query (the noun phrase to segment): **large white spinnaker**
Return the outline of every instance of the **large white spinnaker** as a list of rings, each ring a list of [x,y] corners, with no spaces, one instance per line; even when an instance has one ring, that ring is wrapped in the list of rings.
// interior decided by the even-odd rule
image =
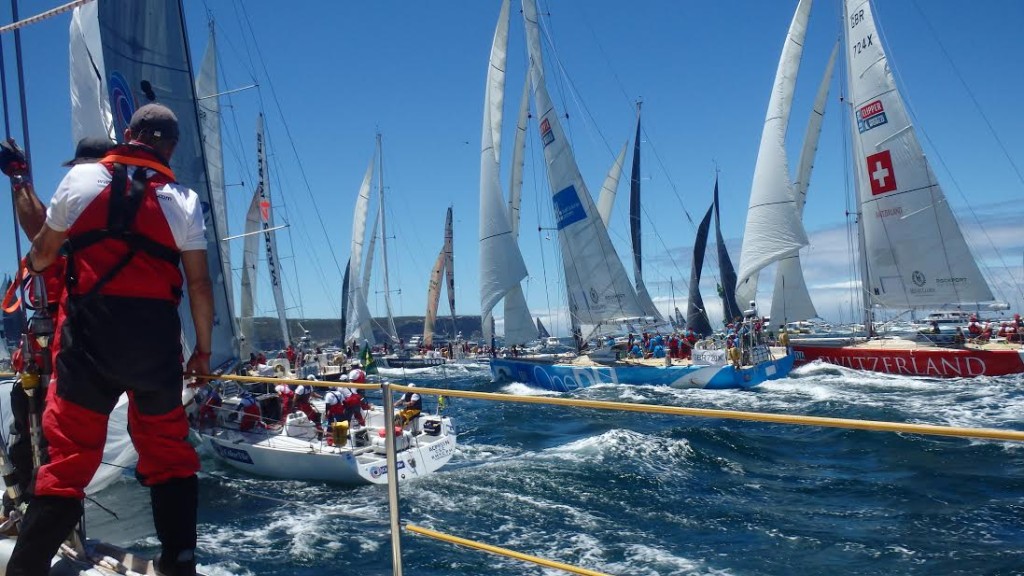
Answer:
[[[788,322],[806,320],[818,316],[808,291],[802,268],[799,253],[780,260],[777,268],[770,315],[775,326]],[[793,184],[798,216],[802,218],[828,97],[830,85],[839,44],[834,47],[818,90],[806,131],[795,180]]]
[[[812,0],[800,0],[790,26],[781,55],[768,107],[755,167],[742,245],[736,293],[737,300],[743,304],[755,299],[759,273],[765,266],[798,253],[808,240],[797,210],[789,173],[785,142],[790,112]]]
[[[487,318],[492,317],[492,310],[501,299],[527,275],[526,267],[518,247],[502,192],[499,178],[500,168],[500,147],[509,19],[509,0],[503,0],[491,48],[485,93],[481,146],[480,202],[480,225],[479,229],[480,251],[480,284],[481,312],[486,332]]]
[[[852,122],[853,157],[867,270],[865,285],[872,303],[888,308],[925,308],[957,303],[985,302],[994,300],[993,295],[965,241],[952,211],[917,138],[903,101],[900,97],[876,27],[870,3],[864,0],[846,0],[844,9]]]
[[[136,108],[154,100],[172,108],[179,121],[179,141],[170,164],[179,181],[193,189],[204,207],[209,273],[213,288],[215,310],[210,365],[216,369],[228,369],[238,361],[237,325],[230,317],[227,283],[231,281],[223,272],[220,251],[226,248],[221,241],[226,231],[219,229],[212,215],[207,163],[204,158],[195,93],[195,85],[179,2],[163,0],[138,0],[134,2],[100,2],[77,7],[71,21],[69,44],[73,145],[82,137],[104,135],[120,139]],[[129,466],[135,457],[125,426],[125,410],[122,402],[112,413],[103,461]],[[196,344],[187,291],[179,308],[186,357]],[[100,467],[89,487],[90,492],[100,489],[121,475],[121,470],[113,466]],[[145,46],[146,58],[138,57],[138,46]]]
[[[629,141],[627,140],[623,145],[613,165],[610,169],[604,181],[600,192],[597,206],[600,217],[605,226],[609,226],[612,211],[624,163],[625,156],[628,149]]]
[[[257,188],[257,193],[259,197],[260,221],[263,232],[268,270],[284,345],[288,346],[291,342],[283,293],[283,285],[275,235],[273,231],[275,225],[269,183],[265,141],[263,115],[259,114],[257,128],[258,183]]]
[[[241,355],[243,359],[247,359],[254,350],[255,344],[255,304],[257,300],[258,269],[261,222],[259,191],[254,192],[247,212],[243,240],[243,255],[241,277],[241,283],[240,314],[239,321],[242,340]]]
[[[580,173],[545,84],[542,55],[540,49],[540,33],[535,0],[523,0],[523,6],[531,64],[530,69],[536,107],[540,120],[539,128],[552,196],[571,317],[580,324],[599,325],[609,321],[643,316],[643,310]]]
[[[350,280],[349,285],[346,331],[343,340],[347,343],[354,341],[360,345],[364,339],[373,343],[372,327],[364,285],[360,275],[363,267],[362,258],[366,236],[366,225],[370,202],[371,186],[376,158],[375,154],[370,161],[359,189],[354,210],[350,250],[349,269]]]

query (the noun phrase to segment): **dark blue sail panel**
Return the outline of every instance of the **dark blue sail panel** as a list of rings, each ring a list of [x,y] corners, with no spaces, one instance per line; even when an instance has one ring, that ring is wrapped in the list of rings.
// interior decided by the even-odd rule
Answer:
[[[351,257],[350,257],[345,267],[342,285],[341,307],[340,328],[343,341],[347,330],[349,298],[350,277]]]
[[[208,266],[214,294],[214,319],[211,367],[216,368],[237,362],[238,341],[233,312],[229,306],[227,282],[221,263],[221,239],[226,231],[216,229],[194,90],[195,85],[180,0],[139,0],[130,2],[98,2],[98,18],[107,88],[117,137],[121,138],[135,109],[154,100],[173,109],[179,121],[179,140],[170,164],[179,182],[197,192],[203,209],[206,228]],[[183,335],[190,348],[194,346],[195,338],[187,292],[180,306]]]
[[[549,332],[543,324],[539,316],[536,320],[538,333],[540,339],[545,339],[550,337]]]
[[[717,178],[714,190],[714,199],[716,238],[717,248],[720,270],[721,285],[719,287],[719,294],[723,301],[723,317],[726,324],[742,317],[742,311],[737,304],[735,295],[737,280],[737,276],[729,255],[721,232],[720,221],[720,213],[718,183]]]
[[[714,201],[698,227],[694,248],[687,307],[686,327],[703,337],[713,333],[700,291],[700,281],[705,254],[711,219],[715,206]]]
[[[640,119],[638,114],[636,133],[634,143],[634,150],[631,174],[630,201],[630,212],[629,216],[632,245],[635,282],[639,287],[642,281],[641,217],[640,161],[640,140],[641,128]]]

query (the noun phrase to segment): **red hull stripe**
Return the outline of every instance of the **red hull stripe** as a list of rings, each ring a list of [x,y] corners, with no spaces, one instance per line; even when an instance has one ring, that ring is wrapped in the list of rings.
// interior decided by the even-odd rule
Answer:
[[[817,360],[853,369],[914,376],[947,377],[1000,376],[1024,372],[1024,361],[1020,352],[1013,350],[994,350],[936,349],[931,350],[883,349],[866,349],[847,347],[820,347],[795,345],[793,349],[796,356],[796,364],[801,365]]]

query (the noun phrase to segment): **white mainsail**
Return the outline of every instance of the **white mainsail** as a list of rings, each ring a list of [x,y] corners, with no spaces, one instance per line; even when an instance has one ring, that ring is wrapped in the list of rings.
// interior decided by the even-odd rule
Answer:
[[[217,228],[224,236],[228,236],[228,226],[224,163],[223,159],[219,94],[219,86],[217,78],[217,64],[216,43],[213,19],[209,23],[209,31],[208,42],[196,82],[197,105],[200,125],[200,132],[205,153],[210,192],[212,214]],[[224,277],[230,280],[232,268],[229,249],[220,250],[221,265]],[[229,306],[229,310],[235,310],[234,305],[232,282],[228,281],[226,285]]]
[[[530,58],[530,69],[536,107],[540,118],[539,128],[552,196],[571,316],[577,323],[596,325],[612,320],[643,316],[643,310],[580,173],[571,148],[562,128],[545,84],[538,18],[535,0],[524,0],[523,5]]]
[[[870,3],[865,0],[846,0],[844,4],[847,64],[853,119],[851,123],[855,172],[862,227],[862,246],[867,269],[866,290],[874,304],[889,308],[933,307],[951,304],[993,301],[993,295],[965,241],[955,218],[918,141],[903,101],[900,97],[877,30]]]
[[[779,260],[777,270],[770,314],[774,326],[791,321],[807,320],[818,316],[809,294],[803,272],[799,254]],[[834,47],[818,90],[806,131],[797,171],[797,177],[793,184],[798,217],[802,218],[825,111],[832,76],[839,45]]]
[[[809,242],[796,209],[794,194],[790,180],[785,140],[792,99],[800,63],[811,4],[811,0],[800,0],[790,26],[780,59],[768,107],[755,168],[741,252],[736,295],[738,301],[745,303],[755,299],[759,273],[765,266],[795,254]]]
[[[258,178],[257,191],[259,198],[260,223],[264,233],[264,239],[268,269],[284,345],[288,346],[291,342],[283,294],[283,285],[275,235],[271,229],[275,227],[269,186],[268,169],[264,136],[264,122],[262,113],[258,116],[257,131]]]
[[[521,96],[519,113],[514,140],[508,203],[512,234],[517,240],[519,232],[520,214],[525,158],[525,151],[529,114],[529,92],[530,80],[528,74],[524,81],[523,91]]]
[[[600,193],[597,208],[602,221],[606,227],[609,225],[611,214],[616,196],[625,158],[628,148],[629,140],[624,143],[620,152],[605,179]]]
[[[379,132],[376,137],[377,141],[377,155],[379,164],[378,177],[378,220],[380,232],[382,267],[383,290],[387,319],[386,330],[393,344],[399,340],[394,320],[391,299],[387,243],[387,234],[385,210],[384,177],[382,147],[382,136]]]
[[[255,303],[257,299],[257,287],[259,251],[259,230],[261,229],[260,200],[259,192],[255,191],[253,195],[246,217],[244,232],[241,280],[240,316],[239,320],[242,343],[240,352],[243,359],[247,359],[254,350],[255,324]]]
[[[480,216],[479,239],[481,316],[486,320],[499,300],[520,283],[527,274],[526,267],[516,241],[502,192],[499,178],[500,166],[500,146],[509,19],[509,0],[503,0],[491,48],[485,93],[481,148],[480,201]]]
[[[423,340],[423,345],[429,347],[433,345],[434,325],[437,315],[443,276],[445,271],[446,252],[443,248],[439,253],[434,266],[431,272],[428,284],[427,307],[424,321]]]
[[[376,159],[375,154],[370,161],[359,189],[354,211],[353,219],[349,266],[350,281],[349,285],[346,333],[343,340],[347,343],[355,340],[358,345],[365,339],[373,344],[372,321],[369,312],[365,287],[360,275],[362,268],[362,258],[366,234],[366,225],[369,208],[371,185]],[[372,260],[372,254],[368,257]]]

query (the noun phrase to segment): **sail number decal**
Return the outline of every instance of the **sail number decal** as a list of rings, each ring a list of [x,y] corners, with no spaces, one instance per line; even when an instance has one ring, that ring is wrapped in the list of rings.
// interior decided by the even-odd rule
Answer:
[[[562,230],[567,226],[581,220],[585,219],[587,215],[574,186],[571,185],[566,188],[556,193],[552,196],[557,229]]]
[[[851,50],[855,56],[860,55],[862,51],[866,50],[869,46],[873,46],[873,34],[868,34],[867,36],[857,41],[852,45]]]
[[[864,20],[864,10],[862,9],[854,13],[850,17],[850,28],[852,29],[856,27],[860,23]]]

